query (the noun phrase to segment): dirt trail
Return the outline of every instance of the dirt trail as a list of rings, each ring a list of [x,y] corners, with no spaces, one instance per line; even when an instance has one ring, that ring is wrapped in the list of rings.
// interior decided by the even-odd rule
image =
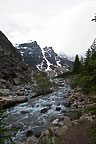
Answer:
[[[62,135],[59,139],[59,141],[58,139],[59,144],[94,144],[94,140],[92,135],[90,131],[91,131],[90,126],[91,126],[93,122],[87,121],[83,122],[85,123],[79,125],[78,127],[73,127],[70,129],[64,134],[62,134]]]

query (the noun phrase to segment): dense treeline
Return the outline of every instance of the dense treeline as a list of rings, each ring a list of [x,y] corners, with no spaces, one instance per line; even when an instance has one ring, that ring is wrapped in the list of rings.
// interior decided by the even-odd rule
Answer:
[[[85,55],[85,58],[80,60],[78,55],[76,55],[73,67],[73,70],[71,72],[67,72],[63,74],[58,76],[58,77],[62,77],[64,78],[69,77],[67,78],[71,77],[72,79],[72,87],[78,86],[82,87],[83,92],[85,93],[89,93],[96,94],[96,38],[93,43],[89,49],[87,51]]]
[[[82,86],[84,92],[87,93],[94,93],[92,94],[96,93],[96,39],[95,39],[91,47],[87,50],[84,61],[83,62],[82,64],[81,61],[79,59],[78,55],[76,55],[74,64],[72,73],[75,74],[80,74],[78,75],[79,79],[78,85]]]

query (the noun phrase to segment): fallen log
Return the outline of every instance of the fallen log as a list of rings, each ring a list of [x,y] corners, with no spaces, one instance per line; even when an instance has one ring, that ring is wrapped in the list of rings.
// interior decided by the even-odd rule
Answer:
[[[8,108],[14,106],[19,103],[27,102],[28,100],[28,98],[24,96],[21,96],[16,98],[6,97],[2,97],[0,98],[0,102],[3,106],[4,108]]]

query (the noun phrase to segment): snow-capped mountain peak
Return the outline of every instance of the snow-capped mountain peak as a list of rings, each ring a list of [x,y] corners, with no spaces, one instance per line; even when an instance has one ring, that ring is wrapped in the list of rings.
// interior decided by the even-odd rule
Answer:
[[[30,42],[17,45],[15,45],[15,46],[21,54],[22,56],[23,61],[30,66],[35,70],[37,70],[42,71],[42,70],[46,72],[54,72],[55,74],[56,75],[61,73],[67,70],[71,70],[72,68],[73,62],[72,62],[66,58],[64,58],[60,57],[57,53],[55,53],[52,47],[46,47],[41,49],[39,45],[38,45],[36,41],[30,41]]]

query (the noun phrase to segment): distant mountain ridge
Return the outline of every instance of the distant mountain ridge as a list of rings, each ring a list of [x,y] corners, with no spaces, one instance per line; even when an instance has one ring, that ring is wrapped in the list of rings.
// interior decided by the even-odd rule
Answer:
[[[22,56],[23,61],[30,66],[35,70],[40,70],[40,71],[42,70],[46,72],[53,72],[59,74],[64,72],[65,71],[71,70],[73,65],[73,62],[67,59],[68,58],[64,58],[60,57],[57,53],[55,53],[52,47],[46,47],[42,49],[37,43],[36,41],[31,41],[31,42],[19,44],[14,46],[18,49],[18,50]]]

